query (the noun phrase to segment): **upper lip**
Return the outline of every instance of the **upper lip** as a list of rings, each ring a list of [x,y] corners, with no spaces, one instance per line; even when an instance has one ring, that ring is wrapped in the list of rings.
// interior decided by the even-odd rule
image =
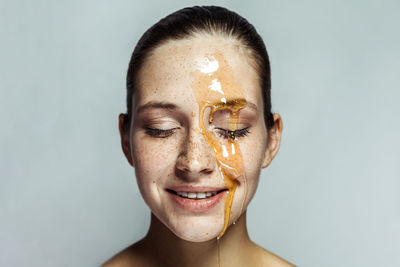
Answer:
[[[220,187],[202,186],[192,186],[183,185],[179,186],[172,186],[167,188],[167,190],[172,190],[176,192],[216,192],[227,189],[226,187]]]

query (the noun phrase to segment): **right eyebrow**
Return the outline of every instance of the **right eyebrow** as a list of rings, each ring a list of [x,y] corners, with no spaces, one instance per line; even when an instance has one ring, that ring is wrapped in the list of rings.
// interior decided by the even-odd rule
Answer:
[[[177,109],[177,107],[175,104],[167,102],[157,102],[151,101],[147,103],[138,107],[137,109],[137,113],[140,113],[146,110],[151,109],[165,109],[169,110],[173,109]]]

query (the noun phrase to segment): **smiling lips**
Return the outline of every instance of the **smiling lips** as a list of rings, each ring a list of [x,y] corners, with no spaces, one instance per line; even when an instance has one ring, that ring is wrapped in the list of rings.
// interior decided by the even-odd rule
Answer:
[[[188,211],[197,212],[203,212],[209,210],[217,205],[220,201],[225,195],[224,192],[228,192],[227,188],[204,187],[195,187],[180,186],[174,187],[166,189],[173,201],[181,208]]]

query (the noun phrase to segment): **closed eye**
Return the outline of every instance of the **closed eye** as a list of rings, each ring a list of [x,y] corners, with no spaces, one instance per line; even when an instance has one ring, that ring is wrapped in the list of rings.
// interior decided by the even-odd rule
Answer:
[[[144,127],[146,134],[149,134],[147,135],[159,138],[165,138],[171,136],[175,131],[175,130],[179,129],[179,127],[168,129],[161,129],[146,127]]]
[[[229,139],[234,140],[237,138],[246,136],[249,132],[250,134],[249,128],[251,127],[246,127],[246,128],[235,130],[233,131],[221,128],[216,128],[218,135],[224,138],[225,139]]]

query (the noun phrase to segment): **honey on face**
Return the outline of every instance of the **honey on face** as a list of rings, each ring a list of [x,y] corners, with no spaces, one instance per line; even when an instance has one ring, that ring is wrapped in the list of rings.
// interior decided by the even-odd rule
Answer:
[[[201,132],[213,150],[217,163],[219,169],[224,179],[228,192],[225,202],[224,217],[224,225],[222,230],[218,236],[218,239],[223,236],[229,224],[230,214],[235,192],[239,183],[238,179],[242,177],[244,184],[246,195],[247,193],[247,181],[244,169],[242,157],[239,146],[233,132],[238,129],[239,113],[246,105],[246,101],[241,86],[235,79],[233,71],[221,52],[218,51],[214,53],[206,55],[203,60],[199,65],[197,70],[193,72],[194,79],[192,86],[199,108],[199,127]],[[229,111],[229,120],[227,126],[228,134],[228,138],[224,139],[220,138],[210,129],[209,124],[213,124],[214,116],[218,111]],[[241,208],[242,210],[246,198],[245,194]]]

